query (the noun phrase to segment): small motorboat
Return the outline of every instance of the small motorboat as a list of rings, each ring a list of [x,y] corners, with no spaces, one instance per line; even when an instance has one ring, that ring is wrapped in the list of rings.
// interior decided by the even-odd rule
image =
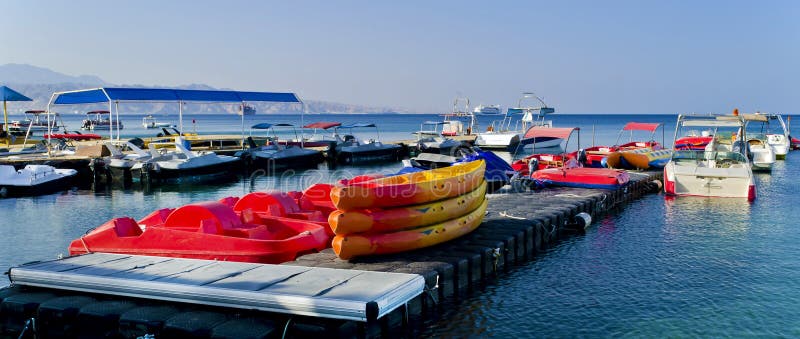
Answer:
[[[142,126],[147,129],[157,128],[172,127],[175,125],[169,123],[163,122],[158,122],[156,118],[152,115],[148,115],[142,118]]]
[[[302,141],[298,140],[289,141],[289,145],[308,147],[331,147],[335,147],[337,140],[333,133],[328,134],[324,133],[343,125],[339,122],[315,122],[301,127],[305,130],[311,130],[311,135],[306,138],[304,133]]]
[[[32,196],[41,195],[56,192],[68,188],[77,173],[76,169],[57,169],[52,166],[46,165],[26,165],[23,169],[17,170],[11,165],[0,165],[0,197],[9,197]]]
[[[577,135],[577,148],[580,148],[580,143],[579,128],[532,128],[528,131],[536,135],[548,135],[553,136],[561,141],[556,147],[548,147],[544,148],[534,147],[532,154],[512,162],[511,166],[517,172],[524,176],[528,175],[537,170],[549,168],[574,167],[580,164],[571,164],[574,162],[580,162],[579,155],[581,152],[575,151],[567,153],[568,148],[573,148],[570,141],[573,134]]]
[[[676,150],[667,164],[664,168],[664,191],[666,195],[717,197],[733,197],[746,198],[751,201],[756,198],[755,182],[753,178],[751,164],[746,154],[746,142],[745,122],[743,118],[737,115],[731,116],[696,116],[678,115],[675,137],[677,139],[681,129],[685,128],[702,127],[711,128],[714,137],[704,150]]]
[[[552,120],[545,120],[547,115],[555,112],[553,108],[546,105],[543,100],[532,93],[527,92],[519,99],[517,107],[512,108],[508,108],[506,113],[502,120],[492,121],[487,127],[485,132],[478,133],[475,141],[475,145],[485,149],[495,149],[514,150],[520,143],[523,139],[528,128],[535,126],[542,127],[552,127]],[[553,142],[546,139],[531,139],[529,138],[524,140],[523,144],[537,143],[536,148],[551,147]],[[526,99],[534,99],[539,103],[535,105],[522,105]],[[517,116],[522,116],[517,120],[513,119]]]
[[[242,159],[232,156],[219,155],[211,151],[190,151],[182,137],[178,136],[175,140],[175,151],[168,151],[163,148],[157,149],[155,144],[151,143],[150,148],[151,157],[141,161],[136,161],[131,168],[132,176],[134,180],[138,178],[143,182],[153,182],[226,173],[231,173],[231,167]]]
[[[447,125],[447,122],[431,121],[426,121],[421,124],[420,130],[413,133],[417,136],[416,145],[417,150],[421,153],[432,153],[450,155],[455,155],[456,150],[460,147],[462,147],[462,142],[453,139],[443,135],[441,127]]]
[[[48,112],[44,110],[28,110],[24,112],[25,116],[24,120],[15,120],[9,123],[8,130],[12,135],[31,135],[42,132],[55,131],[59,129],[59,122],[61,118],[59,114],[54,112]],[[63,122],[61,122],[60,126],[63,126]]]
[[[274,124],[266,123],[261,123],[251,126],[251,136],[247,138],[251,148],[236,152],[235,156],[240,158],[252,169],[261,169],[269,171],[295,169],[295,170],[308,169],[315,169],[325,159],[322,151],[304,148],[297,145],[289,145],[288,141],[282,143],[279,139],[279,134],[276,128],[286,130],[290,129],[294,131],[295,140],[299,139],[297,132],[293,125],[285,123]],[[261,146],[256,145],[252,136],[252,130],[267,130],[271,132],[270,136],[268,137],[265,145]]]
[[[351,124],[344,124],[336,127],[335,134],[337,140],[337,144],[335,148],[334,157],[338,163],[345,164],[377,163],[384,162],[396,162],[403,158],[403,150],[402,146],[395,144],[386,144],[379,141],[380,136],[376,125],[372,123],[353,123]],[[362,129],[365,128],[374,129],[376,134],[376,138],[365,139],[358,139],[352,133],[354,129]],[[347,130],[348,133],[340,137],[339,130]]]
[[[300,206],[315,206],[319,199],[305,197],[305,193],[255,192],[241,198],[229,197],[214,201],[191,204],[174,209],[168,208],[157,210],[138,221],[128,217],[116,218],[88,232],[83,236],[72,241],[69,247],[70,255],[98,252],[248,262],[276,264],[293,260],[300,255],[321,250],[330,246],[331,233],[326,224],[326,215],[333,210],[328,197],[328,208],[323,210],[305,210]]]
[[[783,160],[790,149],[790,137],[788,132],[788,128],[780,115],[776,114],[762,113],[758,112],[753,114],[742,114],[747,122],[748,132],[748,138],[753,139],[758,139],[765,143],[770,148],[774,154],[775,159]],[[754,153],[753,160],[755,166],[756,156]]]
[[[106,110],[96,110],[87,112],[87,116],[88,115],[94,116],[83,120],[81,125],[81,129],[86,130],[108,129],[111,128],[112,122],[110,116],[111,116],[110,111]],[[123,129],[124,127],[122,122],[118,120],[113,122],[113,127],[116,129]]]

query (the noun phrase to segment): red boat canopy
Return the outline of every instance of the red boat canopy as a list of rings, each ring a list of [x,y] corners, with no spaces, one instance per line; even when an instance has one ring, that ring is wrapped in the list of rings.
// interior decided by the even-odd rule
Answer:
[[[535,126],[528,129],[525,134],[523,139],[527,139],[537,137],[549,137],[565,139],[569,137],[573,131],[580,129],[578,128],[559,128],[541,127]]]
[[[314,122],[316,123],[312,123],[302,127],[305,128],[315,128],[328,129],[334,127],[340,126],[342,124],[339,122]]]
[[[623,130],[640,130],[652,132],[655,132],[657,129],[661,124],[659,123],[648,123],[628,122],[623,128]]]

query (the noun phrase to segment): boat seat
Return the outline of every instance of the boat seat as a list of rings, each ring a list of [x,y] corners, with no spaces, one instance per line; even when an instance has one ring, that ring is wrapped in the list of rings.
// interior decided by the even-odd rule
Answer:
[[[213,219],[205,219],[200,222],[198,232],[209,234],[213,234],[222,235],[225,233],[220,223]]]
[[[142,230],[141,228],[134,219],[127,217],[122,218],[118,218],[114,220],[114,229],[118,237],[133,237],[138,236],[142,234]]]

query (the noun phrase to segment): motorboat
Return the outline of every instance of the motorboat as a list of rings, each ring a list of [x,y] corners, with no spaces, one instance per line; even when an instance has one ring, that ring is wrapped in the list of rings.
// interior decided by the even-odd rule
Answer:
[[[142,118],[142,126],[147,129],[160,128],[168,127],[172,127],[175,125],[165,122],[158,122],[156,118],[152,115],[148,115]]]
[[[518,102],[518,106],[513,108],[508,108],[506,113],[503,119],[492,121],[487,127],[485,132],[478,133],[475,141],[475,145],[486,149],[498,149],[511,150],[517,147],[523,139],[525,133],[529,128],[534,126],[543,127],[553,127],[552,120],[544,120],[547,115],[555,112],[553,108],[546,105],[543,100],[532,93],[523,93],[523,97]],[[549,144],[544,140],[526,139],[524,144],[529,144],[540,142],[536,147],[551,147],[555,145]],[[523,106],[523,102],[530,98],[535,98],[540,105],[535,105]],[[514,118],[521,115],[519,119]]]
[[[765,115],[757,114],[742,114],[743,119],[744,117],[747,133],[748,158],[752,161],[752,169],[755,171],[771,171],[773,166],[776,161],[776,154],[775,150],[768,142],[767,134],[769,131],[769,118]]]
[[[478,115],[501,115],[502,113],[501,109],[499,105],[479,105],[474,108],[473,113],[473,114]]]
[[[560,141],[555,147],[551,147],[533,148],[533,153],[521,159],[514,161],[511,165],[514,170],[524,176],[528,176],[536,170],[551,168],[576,167],[580,166],[579,151],[566,152],[569,149],[580,148],[579,128],[561,128],[533,127],[528,131],[535,137],[551,137]],[[577,135],[577,146],[573,146],[570,141],[573,134]]]
[[[161,153],[155,151],[155,147],[152,148],[153,152],[144,151],[130,140],[119,146],[130,151],[129,153],[124,153],[118,146],[111,142],[105,143],[105,147],[109,150],[110,156],[105,159],[106,168],[110,171],[112,179],[118,181],[125,183],[129,183],[133,181],[132,170],[135,165],[141,166],[141,164],[149,160],[154,156],[161,157]]]
[[[144,161],[138,161],[131,167],[132,179],[138,178],[143,182],[157,182],[166,180],[230,173],[232,165],[238,163],[241,159],[233,156],[219,155],[211,151],[192,151],[187,148],[188,143],[182,137],[177,136],[174,145],[176,150],[168,151],[164,148],[157,149],[155,144],[151,143],[149,146],[151,154],[150,158]]]
[[[256,192],[240,197],[228,197],[215,201],[196,203],[179,207],[156,210],[138,221],[128,217],[115,218],[72,241],[69,247],[70,255],[94,252],[131,254],[157,256],[276,264],[293,260],[299,255],[319,251],[330,246],[331,235],[327,225],[327,216],[334,208],[316,208],[319,199],[306,197],[306,192]],[[329,198],[327,204],[332,205]]]
[[[755,131],[758,135],[759,139],[764,139],[769,146],[773,150],[776,159],[781,160],[785,159],[786,155],[791,148],[791,140],[788,127],[779,114],[765,113],[760,113],[758,112],[754,114],[744,114],[746,118],[753,116],[757,116],[761,122],[761,124],[754,124],[760,129]]]
[[[82,121],[81,129],[86,130],[94,130],[106,128],[110,128],[112,124],[110,117],[110,111],[106,110],[97,110],[86,112],[90,117]],[[123,129],[124,127],[121,121],[118,120],[113,123],[115,129]]]
[[[240,158],[252,169],[260,169],[271,171],[293,169],[297,170],[317,168],[318,164],[325,160],[322,151],[305,148],[298,145],[292,145],[287,142],[281,142],[278,133],[278,129],[294,131],[294,140],[298,140],[299,138],[296,128],[292,124],[284,123],[273,124],[267,123],[261,123],[251,126],[251,135],[247,138],[250,148],[235,153],[235,156]],[[264,145],[256,145],[252,136],[252,130],[266,130],[270,133]]]
[[[24,120],[14,120],[9,125],[8,131],[14,135],[34,135],[32,134],[58,130],[60,126],[63,126],[63,122],[59,125],[61,119],[59,114],[54,112],[50,113],[43,110],[28,110],[24,112],[25,116]]]
[[[448,124],[447,122],[429,121],[425,121],[420,125],[420,130],[413,133],[417,136],[416,144],[417,150],[421,153],[433,153],[454,155],[458,148],[462,146],[462,142],[443,135],[442,131],[442,127]]]
[[[600,161],[601,165],[604,161],[606,166],[611,168],[640,169],[663,168],[669,160],[671,155],[671,150],[663,149],[664,135],[663,124],[655,123],[628,122],[620,131],[616,142],[611,151],[605,155],[605,159]],[[587,149],[586,161],[594,165],[598,162],[596,158],[604,155],[600,152],[592,151]],[[634,140],[634,131],[641,131],[651,133],[643,140]],[[662,131],[662,142],[655,141],[655,135],[660,127]],[[629,135],[628,142],[620,145],[620,139],[627,131]]]
[[[0,197],[9,197],[32,196],[41,195],[56,192],[68,188],[77,173],[76,169],[58,169],[52,166],[46,165],[26,165],[23,169],[17,170],[11,165],[0,165]]]
[[[452,112],[441,115],[444,117],[443,124],[441,127],[441,135],[449,137],[470,135],[474,132],[476,124],[476,119],[475,114],[469,111],[469,99],[467,98],[457,97],[454,101]],[[460,105],[462,102],[464,105],[462,110]]]
[[[342,125],[340,122],[315,122],[301,127],[305,130],[311,130],[311,135],[307,137],[303,134],[302,145],[304,147],[330,147],[332,144],[334,148],[337,142],[334,133],[327,133]],[[295,145],[301,145],[301,140],[295,140],[289,143]]]
[[[377,140],[380,136],[376,125],[372,123],[352,123],[350,124],[343,124],[335,128],[335,136],[337,139],[337,144],[335,148],[334,157],[338,163],[345,164],[375,163],[384,162],[394,162],[399,161],[402,157],[404,152],[402,146],[395,144],[386,144]],[[375,138],[363,139],[356,138],[352,131],[358,129],[374,129],[375,133]],[[348,134],[340,134],[341,131],[346,131]]]
[[[535,181],[537,186],[553,186],[583,188],[602,189],[616,189],[625,185],[630,181],[630,176],[627,171],[623,170],[603,168],[579,167],[563,167],[561,168],[551,168],[534,171],[530,178]]]
[[[713,138],[704,150],[676,150],[664,168],[664,192],[668,195],[685,196],[730,197],[746,198],[751,201],[756,198],[756,193],[751,164],[747,156],[745,121],[741,116],[710,116],[678,115],[675,138],[681,135],[681,129],[702,127],[711,129]]]

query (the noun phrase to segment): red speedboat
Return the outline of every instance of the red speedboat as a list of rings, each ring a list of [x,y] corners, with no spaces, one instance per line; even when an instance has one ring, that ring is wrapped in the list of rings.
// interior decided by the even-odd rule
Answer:
[[[275,264],[292,260],[301,254],[318,251],[330,246],[331,231],[327,225],[327,215],[334,209],[329,197],[330,185],[315,185],[304,193],[259,192],[251,193],[240,198],[230,197],[214,201],[192,204],[173,209],[168,208],[157,210],[138,221],[128,217],[113,219],[72,242],[68,248],[71,255],[94,252],[117,253],[216,260],[267,263]]]
[[[92,133],[86,134],[74,132],[75,133],[58,133],[46,134],[42,137],[45,139],[51,138],[52,139],[63,139],[79,141],[92,140],[98,140],[102,138],[100,135]]]

